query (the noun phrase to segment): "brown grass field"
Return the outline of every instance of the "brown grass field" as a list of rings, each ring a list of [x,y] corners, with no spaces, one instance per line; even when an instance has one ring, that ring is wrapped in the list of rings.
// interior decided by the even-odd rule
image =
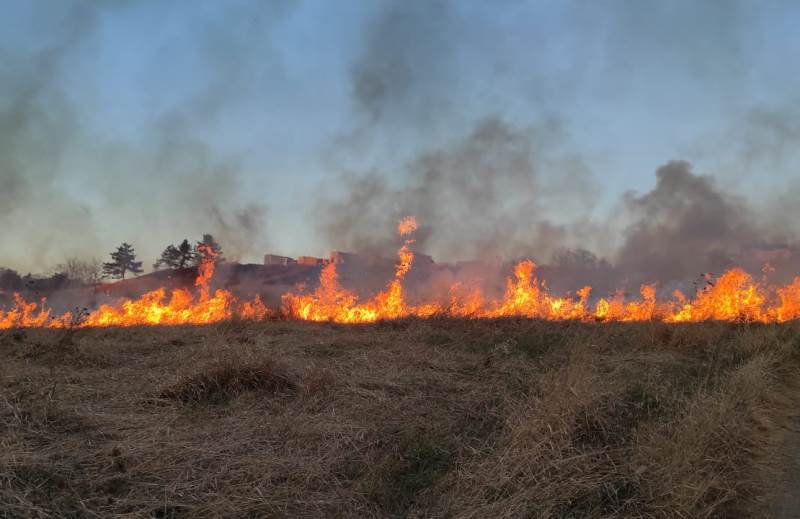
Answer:
[[[450,517],[454,518],[707,517],[772,517],[786,466],[791,425],[796,421],[800,356],[800,324],[770,325],[702,323],[682,325],[557,323],[512,319],[508,320],[414,320],[354,326],[279,321],[171,328],[7,331],[0,334],[0,517]]]

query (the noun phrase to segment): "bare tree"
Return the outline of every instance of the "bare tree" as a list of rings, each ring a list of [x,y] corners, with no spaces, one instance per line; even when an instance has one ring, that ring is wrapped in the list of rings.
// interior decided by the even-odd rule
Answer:
[[[82,259],[75,257],[70,257],[65,262],[57,265],[54,270],[54,273],[66,275],[68,279],[79,282],[86,285],[94,285],[100,282],[102,275],[102,262],[98,258]]]

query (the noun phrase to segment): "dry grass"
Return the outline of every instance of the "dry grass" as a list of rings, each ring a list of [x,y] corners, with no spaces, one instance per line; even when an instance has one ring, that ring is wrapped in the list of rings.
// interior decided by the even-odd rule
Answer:
[[[283,391],[292,391],[296,389],[297,385],[292,376],[276,366],[274,362],[267,361],[255,366],[240,366],[230,362],[216,367],[209,367],[193,375],[187,377],[164,389],[161,393],[162,398],[174,399],[187,404],[198,404],[222,402],[248,391],[258,391],[268,393],[277,393]]]
[[[784,428],[793,420],[797,391],[793,379],[800,360],[800,326],[700,324],[675,326],[653,323],[607,325],[506,320],[498,321],[414,320],[355,327],[286,322],[169,328],[6,332],[0,334],[0,517],[733,517],[769,515],[770,492],[783,466]]]

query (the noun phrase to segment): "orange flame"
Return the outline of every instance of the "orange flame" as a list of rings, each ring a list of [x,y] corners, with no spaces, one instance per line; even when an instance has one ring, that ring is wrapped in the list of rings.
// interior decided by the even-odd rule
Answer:
[[[44,327],[61,328],[69,326],[85,327],[200,324],[212,323],[235,318],[247,320],[258,320],[266,318],[270,312],[257,296],[253,301],[238,301],[233,294],[225,290],[216,290],[212,296],[209,285],[214,273],[217,252],[212,249],[201,245],[200,249],[203,256],[198,267],[198,275],[195,282],[200,295],[196,298],[186,289],[174,289],[168,298],[164,287],[148,292],[135,300],[124,300],[115,305],[103,305],[84,316],[67,313],[53,318],[43,299],[42,304],[26,303],[19,294],[15,294],[15,306],[7,312],[0,310],[0,329],[24,327]]]
[[[592,309],[588,303],[591,287],[587,286],[577,291],[576,297],[551,295],[536,275],[536,266],[530,259],[519,262],[508,280],[504,297],[500,300],[486,300],[478,289],[466,290],[458,283],[451,287],[449,301],[411,305],[406,301],[402,281],[411,267],[413,254],[408,247],[415,241],[409,237],[398,252],[399,259],[394,278],[384,291],[362,304],[358,304],[356,295],[342,288],[337,281],[335,265],[330,264],[322,271],[320,287],[314,293],[305,295],[290,293],[283,296],[284,309],[289,316],[303,320],[330,321],[345,323],[359,323],[406,317],[429,317],[435,315],[478,318],[523,317],[552,320],[617,321],[650,321],[679,322],[708,320],[778,322],[800,318],[800,276],[790,285],[777,289],[777,298],[767,298],[765,290],[741,269],[733,269],[724,273],[713,286],[709,285],[690,302],[677,290],[671,301],[657,302],[655,284],[641,285],[639,299],[626,301],[623,292],[618,292],[609,298],[600,298]],[[398,231],[403,237],[417,229],[417,223],[411,216],[399,222]]]
[[[416,219],[412,216],[405,216],[398,224],[398,232],[401,236],[405,236],[410,234],[417,230],[418,226]]]
[[[402,282],[411,267],[414,255],[409,246],[415,241],[409,237],[398,252],[399,260],[395,272],[395,277],[383,291],[361,305],[357,304],[357,296],[339,285],[335,263],[330,263],[324,267],[320,276],[320,286],[313,294],[299,295],[289,293],[283,296],[284,308],[290,316],[306,320],[321,321],[332,321],[346,323],[357,323],[372,322],[383,319],[395,319],[417,314],[406,303]],[[400,221],[398,231],[401,236],[409,235],[417,229],[416,219],[410,216]]]
[[[741,269],[731,269],[700,291],[690,300],[677,290],[669,301],[658,301],[655,285],[643,285],[637,298],[627,300],[622,292],[598,300],[592,308],[589,303],[591,286],[584,287],[574,295],[553,296],[536,274],[536,266],[530,259],[519,262],[508,279],[504,296],[500,300],[486,299],[479,289],[452,284],[447,298],[413,305],[407,301],[403,281],[412,267],[415,254],[409,249],[414,242],[413,234],[418,227],[416,220],[409,216],[399,222],[397,230],[406,239],[399,251],[394,277],[384,290],[362,303],[356,294],[340,285],[335,263],[327,264],[320,273],[319,285],[312,293],[290,292],[282,296],[284,314],[298,320],[364,323],[409,317],[427,318],[437,315],[474,318],[522,317],[548,320],[697,322],[710,320],[764,322],[783,322],[800,318],[800,276],[784,287],[770,288]],[[217,260],[215,250],[201,245],[202,257],[195,282],[197,296],[185,289],[176,289],[169,294],[162,288],[149,292],[134,300],[124,300],[112,305],[103,305],[86,315],[65,314],[54,317],[43,299],[40,303],[30,302],[15,294],[13,308],[0,311],[0,329],[27,327],[82,327],[201,324],[233,319],[262,320],[272,314],[259,297],[242,302],[227,290],[210,290]]]

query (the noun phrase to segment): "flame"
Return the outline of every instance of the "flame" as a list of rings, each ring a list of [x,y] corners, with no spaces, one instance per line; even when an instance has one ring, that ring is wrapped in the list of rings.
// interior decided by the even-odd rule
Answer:
[[[0,329],[6,329],[20,327],[43,327],[62,328],[68,325],[72,320],[71,314],[66,314],[59,317],[51,317],[51,311],[45,307],[46,299],[42,299],[40,305],[34,302],[28,303],[18,294],[14,294],[15,305],[11,310],[7,311],[0,310]]]
[[[796,277],[791,284],[777,289],[777,293],[780,303],[771,313],[771,317],[776,321],[783,322],[800,318],[800,277]]]
[[[167,289],[161,288],[146,293],[136,300],[125,299],[114,305],[102,305],[96,310],[84,315],[70,312],[53,317],[44,300],[39,304],[26,302],[16,293],[14,307],[6,312],[0,309],[0,329],[24,327],[41,327],[62,328],[70,326],[79,327],[204,324],[237,318],[245,320],[260,320],[269,316],[269,311],[257,296],[253,301],[239,301],[231,292],[217,289],[212,296],[210,282],[214,273],[217,254],[209,247],[200,246],[202,256],[195,282],[199,294],[196,298],[188,289],[174,289],[167,298]]]
[[[422,313],[429,316],[437,311],[431,308],[415,309],[406,304],[402,282],[411,267],[414,255],[410,248],[414,242],[414,238],[407,238],[398,253],[399,260],[395,270],[395,277],[383,291],[364,303],[359,305],[355,294],[341,287],[334,263],[330,263],[324,267],[320,275],[320,287],[311,294],[306,295],[289,293],[283,296],[284,308],[290,316],[313,321],[331,321],[345,323],[359,323],[372,322],[383,319],[395,319]],[[398,233],[402,236],[407,236],[417,230],[417,221],[409,215],[398,223]]]
[[[412,233],[418,229],[418,225],[416,219],[412,216],[405,216],[398,224],[398,233],[402,236],[408,235]]]
[[[670,301],[658,302],[655,284],[641,285],[638,299],[626,300],[621,290],[608,298],[600,298],[592,309],[589,304],[590,285],[578,290],[575,296],[554,297],[537,277],[535,263],[528,259],[516,264],[512,276],[508,278],[504,297],[500,300],[486,300],[479,289],[466,289],[457,283],[450,288],[449,301],[411,305],[406,301],[402,281],[411,267],[413,254],[408,247],[415,241],[409,237],[398,252],[399,259],[394,278],[385,290],[362,304],[357,303],[357,296],[339,286],[335,264],[326,265],[320,279],[320,288],[308,295],[289,293],[283,296],[284,310],[289,316],[303,320],[360,323],[407,317],[427,318],[436,315],[477,318],[522,317],[550,320],[615,321],[635,321],[694,322],[711,320],[732,321],[782,322],[800,318],[800,276],[791,284],[776,290],[777,297],[768,298],[765,289],[740,268],[726,271],[714,285],[710,282],[690,301],[678,290]],[[403,237],[417,230],[417,222],[410,216],[400,221],[397,232]]]
[[[767,321],[769,313],[779,312],[779,308],[765,310],[766,297],[762,288],[743,270],[734,268],[726,272],[713,284],[707,285],[692,302],[684,303],[677,313],[667,317],[666,321],[675,322],[716,320],[731,321]]]
[[[769,287],[764,279],[758,281],[740,268],[729,269],[713,282],[709,276],[705,287],[691,299],[676,290],[668,301],[659,301],[655,284],[642,285],[637,297],[628,300],[621,290],[607,298],[600,298],[592,307],[589,302],[591,287],[585,286],[573,295],[558,296],[550,293],[545,283],[537,275],[535,262],[528,260],[519,261],[507,281],[504,295],[499,299],[487,299],[479,289],[454,283],[442,300],[413,304],[408,301],[403,282],[413,265],[414,254],[411,250],[418,225],[414,217],[408,216],[399,222],[397,229],[404,242],[398,251],[398,260],[393,278],[381,292],[361,303],[357,294],[341,286],[335,263],[329,263],[321,270],[318,287],[308,294],[301,288],[282,295],[283,312],[287,317],[301,320],[346,323],[363,323],[410,317],[429,318],[437,315],[464,318],[522,317],[550,320],[611,321],[661,321],[671,323],[709,321],[784,322],[800,318],[800,276],[784,287]],[[210,290],[218,258],[213,248],[201,246],[202,257],[195,282],[196,294],[186,289],[176,289],[169,293],[163,288],[149,292],[134,300],[126,299],[114,304],[104,305],[84,315],[79,313],[52,314],[45,301],[29,303],[15,293],[13,307],[8,310],[0,309],[0,329],[27,327],[48,327],[53,328],[152,325],[204,324],[234,319],[263,320],[274,313],[257,297],[243,302],[226,290]]]

